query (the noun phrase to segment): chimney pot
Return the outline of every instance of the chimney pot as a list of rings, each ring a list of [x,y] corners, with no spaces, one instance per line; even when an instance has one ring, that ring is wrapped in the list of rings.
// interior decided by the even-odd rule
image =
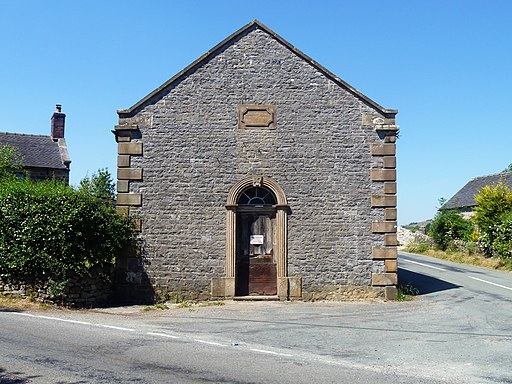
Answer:
[[[61,138],[64,138],[65,116],[67,116],[63,113],[61,113],[62,108],[61,104],[56,104],[56,112],[54,112],[52,117],[51,120],[51,138],[55,141],[56,141]]]

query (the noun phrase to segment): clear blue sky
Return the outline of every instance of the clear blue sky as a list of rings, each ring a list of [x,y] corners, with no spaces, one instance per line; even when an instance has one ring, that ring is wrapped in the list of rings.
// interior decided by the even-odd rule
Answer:
[[[66,119],[66,137],[72,161],[71,182],[76,185],[82,178],[106,166],[115,176],[116,166],[116,144],[111,132],[117,120],[116,110],[131,106],[229,35],[254,19],[259,20],[308,55],[363,93],[385,107],[398,109],[397,122],[401,127],[397,158],[398,178],[399,223],[404,224],[429,218],[435,214],[438,198],[451,196],[473,177],[499,172],[512,162],[511,118],[512,62],[512,0],[395,1],[276,1],[211,0],[197,1],[50,1],[0,0],[0,91],[1,131],[49,135],[50,118],[57,103],[62,104]]]

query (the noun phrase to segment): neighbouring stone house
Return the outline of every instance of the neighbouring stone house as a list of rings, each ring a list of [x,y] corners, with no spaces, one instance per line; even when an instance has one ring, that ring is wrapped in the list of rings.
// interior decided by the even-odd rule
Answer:
[[[461,213],[465,218],[472,216],[473,210],[477,205],[474,197],[478,194],[483,187],[496,185],[501,182],[512,188],[512,172],[503,172],[501,173],[478,177],[471,180],[465,185],[441,207],[441,210],[454,209]]]
[[[9,145],[16,148],[23,161],[24,174],[20,174],[20,177],[27,177],[34,180],[53,179],[60,179],[69,183],[70,159],[64,135],[65,121],[65,114],[61,112],[61,105],[57,105],[56,110],[53,114],[51,120],[51,124],[50,135],[38,135],[0,132],[0,143]]]
[[[130,108],[118,111],[119,122],[114,131],[118,147],[118,209],[134,216],[140,240],[138,246],[119,259],[116,286],[118,300],[122,302],[151,301],[156,296],[251,298],[265,296],[283,299],[339,299],[351,297],[395,297],[397,281],[396,192],[396,164],[395,149],[398,127],[395,123],[396,110],[383,108],[307,56],[260,22],[253,21],[230,36]]]

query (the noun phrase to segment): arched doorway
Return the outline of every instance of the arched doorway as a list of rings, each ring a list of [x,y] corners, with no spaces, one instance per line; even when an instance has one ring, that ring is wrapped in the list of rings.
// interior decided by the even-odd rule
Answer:
[[[274,233],[276,228],[276,199],[271,190],[263,187],[256,186],[245,189],[239,196],[237,202],[236,229],[236,247],[235,296],[260,295],[277,295],[277,261],[274,256],[274,251],[277,247],[275,242],[277,238]]]
[[[270,178],[260,176],[245,178],[235,185],[229,193],[226,207],[227,211],[226,222],[226,279],[231,280],[231,284],[227,284],[225,291],[226,296],[275,295],[285,299],[288,295],[287,266],[287,218],[288,206],[284,192],[281,187]]]

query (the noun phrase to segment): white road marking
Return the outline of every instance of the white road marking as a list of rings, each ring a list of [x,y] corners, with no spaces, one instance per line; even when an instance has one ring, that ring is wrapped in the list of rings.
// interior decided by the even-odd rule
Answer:
[[[36,317],[44,319],[60,321],[60,322],[64,322],[77,324],[88,325],[92,325],[92,323],[88,322],[81,321],[75,320],[58,318],[39,315],[40,316],[34,316]]]
[[[437,267],[422,263],[414,261],[408,259],[400,258],[399,261],[403,261],[419,265],[434,269],[442,271],[446,271],[446,269],[441,268]]]
[[[27,313],[13,312],[8,312],[9,314],[23,316],[32,317],[36,317],[35,315]]]
[[[335,361],[331,360],[325,360],[317,359],[317,361],[323,362],[328,364],[332,364],[346,366],[350,366],[357,367],[357,364],[348,364],[344,362]]]
[[[101,324],[93,324],[93,325],[106,328],[120,330],[124,331],[135,332],[135,329],[133,329],[121,327],[114,326]]]
[[[109,325],[101,324],[96,324],[88,322],[61,318],[41,315],[36,315],[25,313],[19,313],[13,312],[13,314],[18,315],[37,318],[56,321],[76,324],[85,325],[90,325],[95,326],[112,329],[120,330],[125,331],[134,332],[137,330],[128,328]]]
[[[88,322],[81,321],[68,319],[65,319],[54,317],[45,316],[41,315],[36,315],[25,313],[12,313],[18,315],[30,317],[38,318],[63,322],[78,324],[85,325],[93,325],[92,323]]]
[[[467,277],[472,279],[475,280],[485,283],[502,288],[512,291],[512,288],[510,287],[505,286],[500,284],[494,283],[489,281],[474,277],[470,276],[467,276]]]
[[[178,336],[166,334],[163,333],[147,332],[148,335],[163,337],[175,339],[179,339],[180,337]]]
[[[194,341],[201,343],[210,345],[219,346],[225,347],[226,345],[220,343],[208,341],[196,339]]]
[[[264,350],[252,348],[251,348],[248,350],[255,352],[263,353],[268,354],[280,356],[290,357],[294,357],[293,356],[292,354],[288,354],[280,353],[274,351]]]

